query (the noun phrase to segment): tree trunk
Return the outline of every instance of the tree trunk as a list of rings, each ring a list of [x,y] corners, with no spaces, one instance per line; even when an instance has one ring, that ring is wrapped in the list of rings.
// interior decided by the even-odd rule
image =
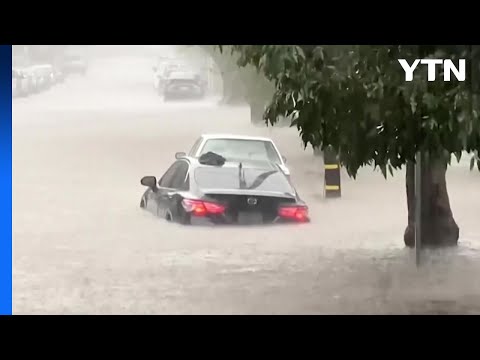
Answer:
[[[336,151],[330,146],[329,146],[325,148],[323,153],[324,161],[325,164],[337,164],[339,160],[339,157]],[[318,147],[316,150],[321,152],[321,151]]]
[[[451,209],[447,190],[446,179],[447,164],[446,161],[430,159],[425,155],[422,159],[422,176],[421,191],[422,195],[421,204],[422,220],[421,239],[422,245],[429,247],[432,246],[453,246],[457,245],[459,237],[459,228],[454,219]],[[409,247],[415,247],[415,163],[407,163],[406,183],[408,214],[408,225],[405,231],[404,238],[405,245]]]

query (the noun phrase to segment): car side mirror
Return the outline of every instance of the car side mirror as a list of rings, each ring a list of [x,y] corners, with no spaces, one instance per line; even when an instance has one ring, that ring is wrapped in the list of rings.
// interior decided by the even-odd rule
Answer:
[[[142,185],[150,188],[154,191],[157,187],[157,181],[155,176],[146,176],[141,179],[141,183]]]
[[[175,158],[178,159],[179,159],[186,156],[186,153],[184,152],[178,152],[175,154]]]
[[[287,162],[287,158],[284,156],[282,156],[282,159],[285,164]]]

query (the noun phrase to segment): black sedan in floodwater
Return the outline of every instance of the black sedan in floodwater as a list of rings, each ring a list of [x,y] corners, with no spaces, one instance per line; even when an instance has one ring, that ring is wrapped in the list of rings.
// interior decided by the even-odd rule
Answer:
[[[230,225],[255,225],[279,223],[302,223],[309,222],[308,208],[298,195],[295,189],[278,165],[270,162],[228,162],[217,154],[208,153],[198,159],[187,157],[178,158],[158,181],[155,176],[146,176],[141,179],[141,184],[148,188],[141,198],[140,207],[166,220],[182,224],[201,225],[212,225],[217,224]]]

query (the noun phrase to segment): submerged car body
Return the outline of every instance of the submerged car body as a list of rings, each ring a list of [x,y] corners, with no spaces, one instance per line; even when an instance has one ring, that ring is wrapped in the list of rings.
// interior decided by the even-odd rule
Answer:
[[[198,158],[207,152],[211,151],[223,156],[228,160],[238,161],[243,160],[247,161],[252,160],[269,161],[278,164],[285,175],[290,176],[290,171],[286,164],[286,158],[282,156],[278,148],[275,144],[272,139],[266,137],[220,134],[202,134],[196,141],[188,153],[188,156]],[[178,153],[180,157],[184,153]]]
[[[301,223],[309,221],[307,206],[300,198],[292,184],[278,166],[271,162],[226,162],[224,158],[214,153],[208,153],[199,159],[188,157],[178,158],[158,181],[154,176],[147,176],[141,179],[141,184],[148,187],[141,200],[140,206],[161,218],[182,224],[199,225],[256,225],[280,223]],[[224,159],[220,164],[201,160],[211,155]]]

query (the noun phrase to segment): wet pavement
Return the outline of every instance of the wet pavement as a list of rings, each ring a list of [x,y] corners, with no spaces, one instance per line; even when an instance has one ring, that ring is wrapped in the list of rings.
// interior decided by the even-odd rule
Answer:
[[[322,162],[303,149],[295,129],[252,127],[249,122],[249,109],[242,107],[217,107],[215,97],[199,102],[164,103],[155,93],[151,84],[151,60],[127,58],[113,60],[105,59],[95,64],[86,78],[74,77],[47,92],[23,99],[15,99],[13,106],[13,309],[16,314],[234,314],[419,314],[480,313],[480,232],[477,227],[480,210],[480,174],[470,172],[467,165],[456,165],[449,170],[448,179],[450,197],[455,218],[461,229],[460,247],[426,252],[424,267],[416,270],[413,251],[403,248],[403,233],[407,220],[407,213],[403,172],[386,182],[378,171],[363,169],[355,182],[342,173],[343,195],[341,199],[324,200]],[[299,192],[310,207],[312,223],[296,226],[233,228],[195,228],[166,223],[140,210],[139,202],[144,189],[139,182],[143,175],[160,176],[173,161],[175,152],[188,150],[200,134],[210,132],[271,135],[286,158]]]

